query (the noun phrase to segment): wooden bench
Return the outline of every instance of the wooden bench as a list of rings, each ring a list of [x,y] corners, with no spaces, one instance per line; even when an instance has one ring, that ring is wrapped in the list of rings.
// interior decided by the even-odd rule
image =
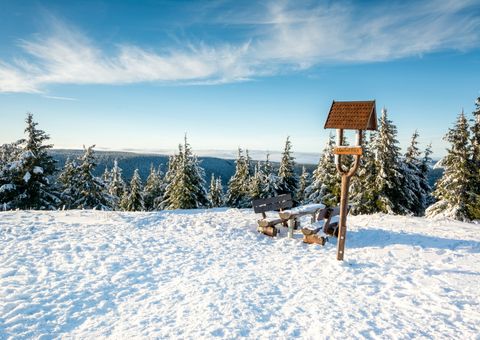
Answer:
[[[338,237],[338,229],[340,209],[337,205],[337,207],[323,209],[317,216],[317,221],[311,225],[312,228],[303,228],[302,232],[304,236],[303,242],[312,244],[312,243],[324,245],[328,239],[325,237],[316,235],[321,229],[327,235],[331,236]],[[347,212],[347,215],[350,210],[350,206],[349,205]]]
[[[279,224],[285,225],[287,221],[279,217],[268,217],[265,212],[276,211],[282,211],[293,207],[293,203],[292,198],[290,194],[285,194],[269,198],[253,200],[252,204],[255,213],[262,213],[262,219],[258,220],[258,225],[257,230],[262,233],[269,236],[276,236],[278,231],[275,226]]]

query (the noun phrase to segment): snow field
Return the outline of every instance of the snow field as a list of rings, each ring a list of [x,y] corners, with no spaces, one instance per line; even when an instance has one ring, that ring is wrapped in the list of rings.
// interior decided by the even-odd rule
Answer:
[[[286,228],[279,238],[270,238],[255,232],[257,216],[250,210],[216,209],[206,210],[141,213],[86,211],[21,211],[0,213],[0,338],[145,338],[149,337],[168,338],[293,338],[448,338],[469,339],[477,337],[480,331],[480,238],[477,225],[451,221],[446,219],[431,220],[410,217],[379,215],[350,217],[345,262],[335,261],[335,240],[323,247],[303,244],[299,233],[292,239],[286,239]]]

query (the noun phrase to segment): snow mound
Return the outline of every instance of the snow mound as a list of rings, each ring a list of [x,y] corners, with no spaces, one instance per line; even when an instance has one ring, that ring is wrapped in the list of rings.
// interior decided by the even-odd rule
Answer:
[[[420,218],[379,215],[350,217],[347,238],[346,262],[335,261],[335,240],[324,246],[302,244],[300,233],[287,240],[285,229],[279,238],[270,238],[255,231],[258,217],[249,210],[207,210],[142,213],[83,211],[38,212],[32,211],[0,212],[0,338],[93,338],[97,337],[118,338],[238,338],[327,338],[475,338],[480,333],[479,290],[480,266],[480,238],[477,225],[438,219],[434,221]]]

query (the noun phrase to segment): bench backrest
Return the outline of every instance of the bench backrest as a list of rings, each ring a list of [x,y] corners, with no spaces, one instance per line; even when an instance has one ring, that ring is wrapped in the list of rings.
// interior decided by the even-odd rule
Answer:
[[[278,196],[262,199],[253,200],[252,204],[255,213],[264,213],[268,211],[276,211],[291,208],[293,207],[293,203],[292,198],[290,194],[283,194]]]

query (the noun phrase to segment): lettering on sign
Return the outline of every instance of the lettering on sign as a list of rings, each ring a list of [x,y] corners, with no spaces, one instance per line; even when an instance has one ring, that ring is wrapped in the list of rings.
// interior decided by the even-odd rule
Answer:
[[[354,147],[350,146],[341,146],[339,147],[335,147],[333,151],[333,154],[340,155],[362,155],[363,152],[362,147],[358,146]]]

